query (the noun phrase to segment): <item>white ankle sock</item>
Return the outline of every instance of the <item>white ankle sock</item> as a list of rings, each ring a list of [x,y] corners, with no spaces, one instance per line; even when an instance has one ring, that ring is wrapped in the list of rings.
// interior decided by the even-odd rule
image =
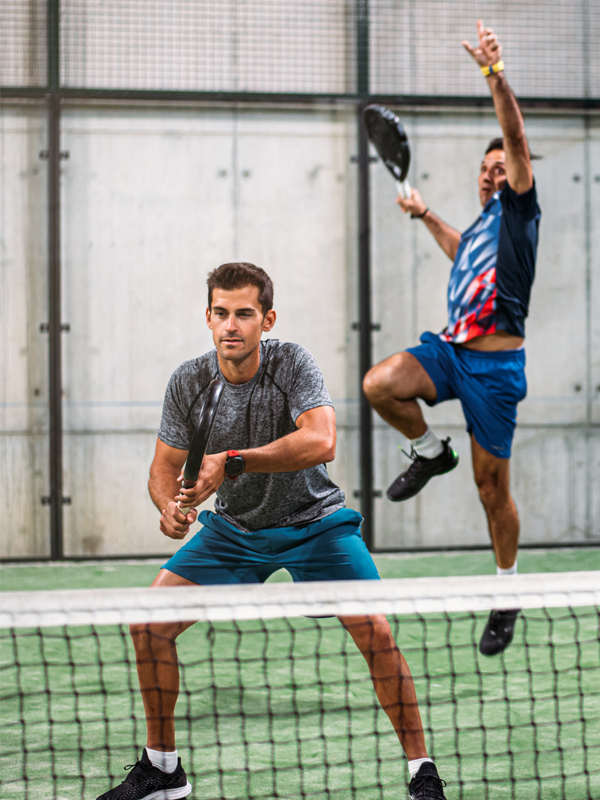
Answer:
[[[440,455],[443,451],[443,446],[442,442],[433,432],[429,427],[427,431],[420,437],[414,440],[410,440],[410,444],[417,454],[422,457],[431,459]]]
[[[146,747],[146,752],[152,764],[157,768],[166,773],[170,773],[174,772],[178,764],[178,754],[177,750],[169,752],[154,750]]]
[[[517,575],[517,562],[516,560],[512,567],[504,569],[497,566],[497,575],[502,576]]]
[[[410,774],[411,779],[414,778],[422,764],[426,762],[430,762],[433,763],[433,759],[426,757],[424,758],[416,759],[408,761],[408,766]]]

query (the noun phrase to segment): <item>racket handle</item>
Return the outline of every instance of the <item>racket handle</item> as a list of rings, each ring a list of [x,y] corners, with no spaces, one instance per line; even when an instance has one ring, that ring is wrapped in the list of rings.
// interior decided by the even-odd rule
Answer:
[[[195,481],[183,479],[182,484],[182,488],[190,488],[195,485]],[[185,507],[178,503],[178,507],[181,512],[185,517],[189,511],[191,507]]]
[[[402,182],[397,182],[398,190],[399,194],[402,199],[411,199],[411,188],[407,179]]]

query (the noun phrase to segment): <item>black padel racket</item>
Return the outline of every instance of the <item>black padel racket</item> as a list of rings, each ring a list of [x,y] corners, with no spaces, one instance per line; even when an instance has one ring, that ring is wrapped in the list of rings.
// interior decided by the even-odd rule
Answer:
[[[408,138],[398,117],[388,108],[378,105],[369,105],[364,109],[363,116],[368,135],[378,154],[397,182],[400,196],[404,199],[409,199],[411,195],[411,187],[406,179],[410,163],[410,149]]]
[[[198,420],[188,454],[183,473],[183,488],[189,488],[195,485],[201,468],[214,422],[216,418],[224,386],[223,382],[215,378],[209,385],[208,393],[200,414]],[[189,507],[180,507],[180,511],[185,515],[189,512]]]

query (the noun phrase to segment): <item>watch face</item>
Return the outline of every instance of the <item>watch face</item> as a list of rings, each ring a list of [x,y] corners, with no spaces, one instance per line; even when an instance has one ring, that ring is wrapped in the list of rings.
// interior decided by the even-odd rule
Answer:
[[[227,475],[232,476],[236,476],[242,473],[245,467],[245,463],[242,457],[238,455],[239,456],[228,457],[226,463],[226,471]]]

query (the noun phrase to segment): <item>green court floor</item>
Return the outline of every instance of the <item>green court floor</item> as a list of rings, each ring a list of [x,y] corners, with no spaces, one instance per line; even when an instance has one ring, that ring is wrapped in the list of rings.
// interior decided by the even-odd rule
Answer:
[[[178,747],[193,787],[192,800],[269,800],[275,798],[394,800],[406,797],[407,769],[395,734],[375,697],[366,664],[337,619],[300,619],[195,625],[179,639],[182,684],[177,710]],[[389,619],[415,679],[428,745],[446,782],[448,800],[585,800],[600,800],[600,664],[598,608],[527,610],[519,622],[514,642],[502,657],[484,659],[476,649],[486,614],[427,615]],[[124,766],[133,763],[145,740],[144,717],[136,680],[134,655],[127,630],[118,626],[78,627],[0,632],[0,740],[0,796],[5,800],[90,800],[125,777]],[[2,590],[147,586],[162,562],[106,562],[1,566]],[[494,574],[489,552],[376,556],[382,578],[430,575]],[[519,556],[520,572],[548,572],[600,568],[600,550],[523,550]]]

